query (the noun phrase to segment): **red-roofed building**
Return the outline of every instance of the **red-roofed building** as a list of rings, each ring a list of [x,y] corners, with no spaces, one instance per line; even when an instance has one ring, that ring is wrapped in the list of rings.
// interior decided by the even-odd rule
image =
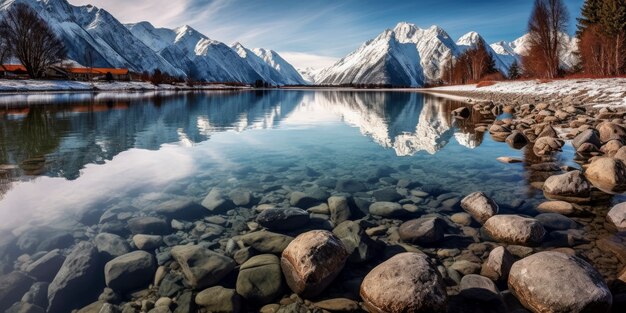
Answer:
[[[105,80],[108,73],[111,73],[113,80],[130,80],[130,74],[128,69],[112,68],[87,68],[79,67],[67,68],[59,66],[52,66],[46,71],[45,78],[80,80],[92,80],[96,79],[101,80]],[[28,78],[28,73],[26,69],[23,65],[8,64],[0,66],[0,77],[15,78]]]

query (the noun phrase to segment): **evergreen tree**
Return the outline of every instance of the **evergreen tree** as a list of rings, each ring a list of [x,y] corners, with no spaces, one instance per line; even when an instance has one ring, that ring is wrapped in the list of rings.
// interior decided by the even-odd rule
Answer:
[[[618,35],[626,31],[626,0],[604,0],[599,10],[599,23],[602,27],[603,30],[607,35],[612,36]]]
[[[602,4],[602,0],[586,0],[582,8],[581,13],[581,17],[576,19],[578,20],[577,29],[578,27],[576,35],[580,40],[582,34],[586,29],[592,25],[597,24],[600,20],[599,12]]]
[[[511,65],[508,72],[508,78],[514,80],[519,78],[520,76],[520,71],[519,66],[517,60],[514,60],[514,61]]]

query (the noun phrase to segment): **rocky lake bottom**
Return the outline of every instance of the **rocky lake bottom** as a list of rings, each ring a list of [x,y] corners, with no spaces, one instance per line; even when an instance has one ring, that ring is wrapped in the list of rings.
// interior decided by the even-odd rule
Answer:
[[[623,312],[626,307],[626,222],[626,164],[625,112],[558,99],[465,103],[413,92],[277,90],[269,91],[175,92],[140,94],[55,94],[0,97],[0,291],[0,312],[250,312]]]

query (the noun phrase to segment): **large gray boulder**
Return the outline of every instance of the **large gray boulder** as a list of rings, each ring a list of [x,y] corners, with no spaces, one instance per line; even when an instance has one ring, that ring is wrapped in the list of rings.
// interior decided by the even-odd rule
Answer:
[[[321,230],[314,230],[302,234],[295,238],[282,253],[281,262],[281,267],[287,283],[290,288],[296,293],[304,297],[314,297],[320,294],[336,277],[343,268],[348,257],[348,253],[342,242],[330,232]]]
[[[104,284],[102,280],[102,269],[98,251],[94,245],[89,242],[83,241],[75,246],[65,260],[63,264],[48,288],[48,299],[49,301],[48,312],[69,312],[73,309],[82,307],[92,302],[96,297]]]
[[[602,276],[590,265],[578,257],[558,252],[547,251],[534,254],[514,263],[511,269],[508,281],[509,289],[526,308],[534,312],[608,312],[612,304],[612,296]]]
[[[104,269],[106,285],[112,289],[122,294],[131,291],[147,286],[152,281],[156,267],[156,262],[154,256],[144,251],[135,251],[117,257],[106,263]]]
[[[482,192],[475,192],[465,197],[461,202],[461,207],[468,213],[477,221],[482,224],[483,224],[491,217],[498,213],[499,207],[495,201],[494,201]]]
[[[484,229],[487,234],[496,241],[506,243],[518,245],[539,245],[543,240],[546,233],[544,227],[535,219],[523,217],[515,215],[496,215],[489,219],[484,225]]]
[[[579,134],[573,139],[572,144],[577,151],[583,144],[587,143],[592,145],[596,147],[596,148],[600,148],[602,145],[598,136],[598,134],[596,130],[592,129],[586,129]]]
[[[266,304],[276,299],[280,294],[283,288],[283,281],[280,260],[277,256],[270,254],[265,254],[252,257],[241,266],[236,284],[236,290],[238,294],[251,303],[260,304]]]
[[[213,252],[202,246],[198,245],[189,245],[185,246],[176,246],[171,249],[171,256],[178,262],[180,266],[186,281],[192,288],[199,289],[212,286],[216,284],[233,270],[235,266],[235,262],[230,258],[220,254]]]
[[[408,252],[396,255],[376,267],[366,275],[360,287],[360,294],[367,308],[371,312],[399,313],[406,312],[446,312],[447,293],[441,276],[437,269],[430,262],[425,254]]]
[[[545,182],[543,186],[544,195],[549,199],[556,200],[561,200],[578,203],[589,201],[590,193],[590,185],[581,172],[577,170],[562,174],[550,176]]]
[[[241,298],[234,289],[228,289],[221,286],[214,286],[206,289],[198,293],[195,298],[195,303],[209,312],[222,313],[236,313],[240,312],[242,304]]]

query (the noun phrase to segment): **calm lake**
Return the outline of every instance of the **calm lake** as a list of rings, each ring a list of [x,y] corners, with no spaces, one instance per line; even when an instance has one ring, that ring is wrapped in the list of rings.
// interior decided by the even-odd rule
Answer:
[[[259,91],[183,92],[114,94],[60,94],[0,96],[0,230],[6,242],[17,237],[17,251],[3,251],[1,271],[7,274],[19,255],[70,247],[76,242],[91,240],[100,232],[117,234],[132,244],[125,221],[137,216],[160,216],[159,205],[172,200],[201,203],[210,191],[218,189],[239,205],[219,215],[183,221],[167,219],[174,229],[161,246],[153,250],[160,265],[169,260],[168,247],[179,244],[204,242],[213,249],[227,254],[233,249],[231,237],[259,228],[253,221],[261,205],[284,207],[294,206],[293,192],[303,192],[307,200],[295,200],[302,209],[318,208],[311,211],[311,228],[333,228],[320,205],[331,195],[345,195],[350,201],[351,220],[365,218],[370,229],[383,224],[383,233],[371,231],[378,240],[393,241],[392,231],[402,221],[428,214],[441,214],[451,224],[445,243],[430,250],[435,256],[442,247],[462,250],[441,256],[447,266],[451,256],[472,254],[471,260],[479,264],[488,253],[466,250],[469,244],[482,242],[479,224],[454,226],[449,217],[462,211],[459,201],[471,192],[482,191],[499,203],[500,212],[537,216],[536,206],[545,200],[540,184],[554,172],[533,164],[540,162],[529,149],[516,150],[475,129],[507,116],[483,115],[473,110],[467,119],[453,119],[451,111],[467,104],[414,92],[343,91],[339,90],[269,90]],[[573,217],[581,226],[565,236],[545,240],[548,246],[568,246],[598,258],[597,247],[589,244],[603,229],[602,220],[611,204],[625,200],[619,195],[593,206],[601,211],[597,216]],[[402,203],[411,215],[390,220],[367,216],[369,204],[378,201]],[[565,145],[564,151],[554,156],[555,165],[577,167],[572,146]],[[591,261],[605,275],[612,275],[618,264],[611,261]],[[504,164],[496,159],[505,156],[519,158],[521,163]]]

